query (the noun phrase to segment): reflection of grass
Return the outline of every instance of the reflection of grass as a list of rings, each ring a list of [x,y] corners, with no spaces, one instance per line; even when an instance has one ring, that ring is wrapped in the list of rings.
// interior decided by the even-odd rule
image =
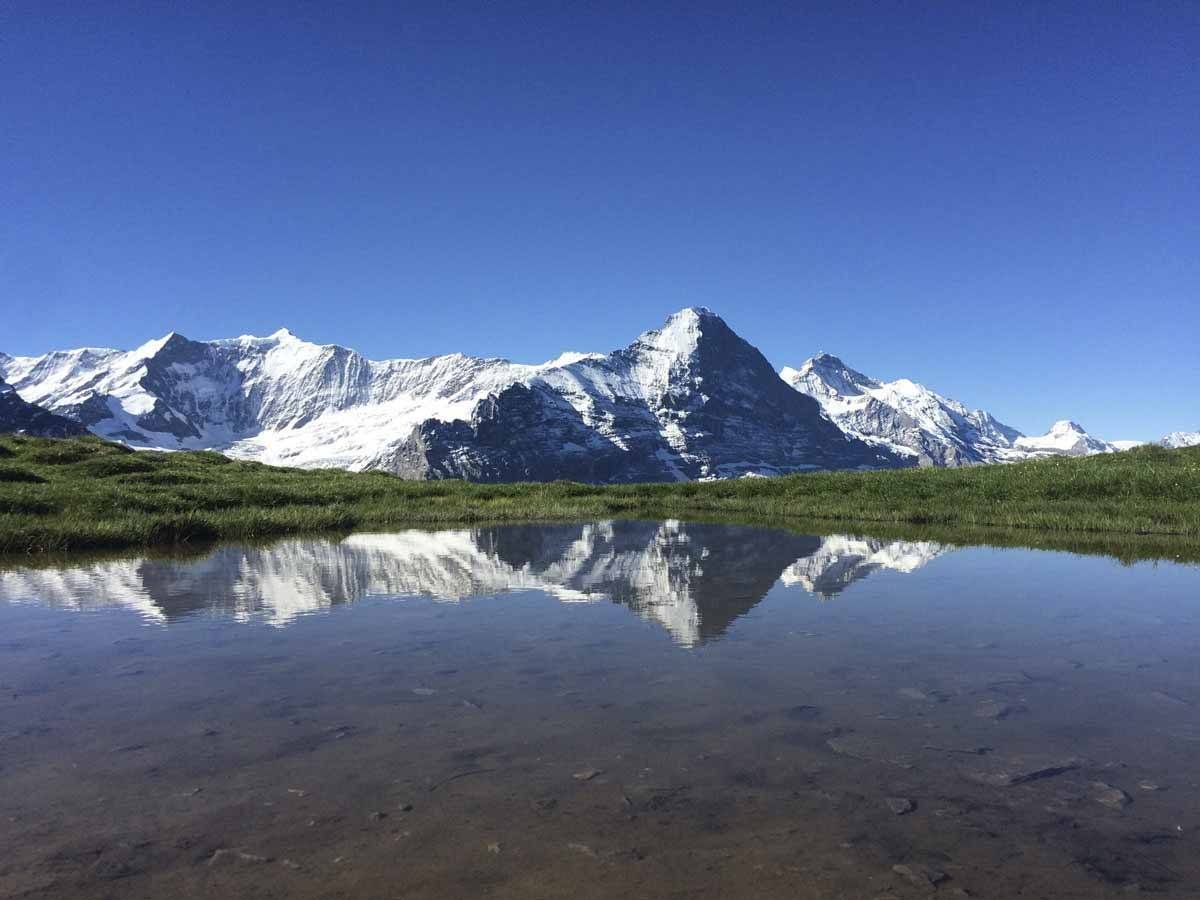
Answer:
[[[823,473],[706,483],[593,486],[572,483],[477,485],[455,482],[406,482],[382,473],[287,469],[231,460],[214,453],[139,453],[93,438],[56,440],[9,436],[0,439],[0,551],[32,552],[269,537],[288,533],[466,523],[611,518],[697,518],[785,525],[817,531],[852,531],[883,536],[894,529],[954,542],[1013,543],[1069,549],[1091,546],[1114,555],[1200,558],[1200,514],[1200,447],[1177,451],[1147,446],[1118,454],[1076,459],[1057,458],[1008,466]]]

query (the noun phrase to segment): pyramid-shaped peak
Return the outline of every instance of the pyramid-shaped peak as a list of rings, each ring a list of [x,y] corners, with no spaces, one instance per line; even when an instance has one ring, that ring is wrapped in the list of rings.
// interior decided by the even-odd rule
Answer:
[[[149,359],[156,356],[165,351],[171,350],[177,347],[186,345],[190,343],[189,339],[174,330],[161,337],[149,341],[136,348],[133,352],[137,357]]]
[[[698,321],[707,319],[720,320],[719,316],[709,308],[702,306],[694,306],[692,307],[686,307],[669,316],[667,320],[668,324],[676,320],[691,321]]]
[[[660,329],[643,333],[635,344],[666,353],[687,355],[695,352],[703,339],[732,335],[732,331],[720,317],[705,307],[689,307],[670,315]]]
[[[849,370],[849,368],[841,358],[832,354],[822,351],[820,351],[803,363],[802,368],[810,370],[813,369]]]
[[[859,393],[865,388],[877,387],[879,382],[848,366],[841,358],[825,352],[820,352],[804,362],[798,370],[786,369],[781,372],[781,377],[794,385],[805,384],[805,390],[823,393],[830,391],[845,395],[854,395]]]

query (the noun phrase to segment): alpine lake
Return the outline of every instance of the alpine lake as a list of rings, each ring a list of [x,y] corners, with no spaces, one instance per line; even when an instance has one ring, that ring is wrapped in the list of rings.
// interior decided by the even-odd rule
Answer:
[[[296,538],[263,545],[223,545],[190,553],[0,561],[0,898],[863,898],[1200,898],[1200,567],[1165,560],[1130,562],[1103,556],[671,521],[614,521]]]

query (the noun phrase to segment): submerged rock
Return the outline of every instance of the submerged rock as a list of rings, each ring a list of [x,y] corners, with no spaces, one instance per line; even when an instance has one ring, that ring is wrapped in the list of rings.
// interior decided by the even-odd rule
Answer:
[[[946,873],[917,863],[897,864],[892,867],[892,871],[909,882],[919,887],[934,889],[939,884],[947,879]]]
[[[1011,704],[996,700],[986,700],[978,705],[974,712],[975,716],[999,721],[1028,711],[1026,706],[1019,704]]]
[[[1100,803],[1110,808],[1119,810],[1132,803],[1132,798],[1123,790],[1103,782],[1094,782],[1092,786],[1096,790],[1095,799]]]
[[[1000,787],[1016,785],[1055,776],[1078,769],[1082,764],[1083,760],[1073,757],[1062,758],[1037,755],[1024,755],[998,758],[988,758],[988,762],[962,769],[962,775],[970,781],[989,786]]]

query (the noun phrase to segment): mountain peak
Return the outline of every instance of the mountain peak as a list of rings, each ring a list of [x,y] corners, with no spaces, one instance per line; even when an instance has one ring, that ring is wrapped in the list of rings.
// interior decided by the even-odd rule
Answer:
[[[712,311],[704,307],[688,307],[670,315],[659,330],[646,332],[639,337],[636,344],[673,355],[688,356],[695,352],[699,346],[702,337],[710,337],[723,332],[732,332],[723,320]]]
[[[162,337],[149,341],[136,348],[133,352],[137,357],[149,359],[164,351],[182,344],[188,343],[188,338],[175,331],[171,331]]]
[[[1059,435],[1073,432],[1081,434],[1087,434],[1086,429],[1077,423],[1069,419],[1065,419],[1054,422],[1048,433],[1052,435]]]
[[[720,317],[709,308],[702,306],[695,306],[691,307],[686,307],[670,315],[666,320],[667,325],[676,320],[698,321],[708,319],[720,319]]]
[[[300,340],[291,330],[286,327],[281,327],[267,337],[278,341],[293,340]]]
[[[816,367],[835,366],[844,367],[845,363],[842,359],[834,355],[824,351],[818,351],[814,356],[805,361],[804,365],[812,367]]]
[[[799,370],[785,368],[779,375],[794,386],[800,387],[803,383],[805,392],[817,395],[833,394],[851,396],[859,395],[865,389],[879,386],[877,381],[852,368],[839,358],[823,351],[803,362]]]

